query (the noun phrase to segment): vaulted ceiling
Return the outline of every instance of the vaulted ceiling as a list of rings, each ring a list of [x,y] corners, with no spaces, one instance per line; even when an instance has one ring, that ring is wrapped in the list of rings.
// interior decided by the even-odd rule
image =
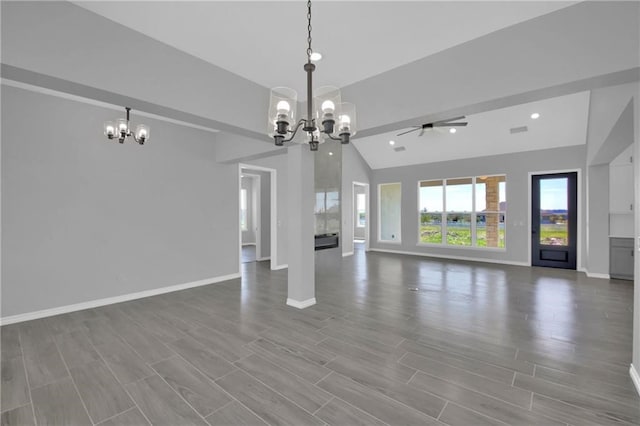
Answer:
[[[590,89],[638,80],[638,5],[627,2],[456,1],[452,2],[408,1],[313,1],[313,48],[324,55],[314,75],[314,87],[332,84],[343,88],[343,99],[357,103],[359,131],[353,143],[373,169],[585,143]],[[281,85],[295,88],[304,99],[306,32],[306,2],[301,1],[192,1],[88,1],[41,3],[3,2],[3,36],[3,78],[114,104],[129,104],[138,110],[266,142],[268,88]],[[464,114],[470,125],[454,135],[431,132],[419,137],[412,133],[395,141],[407,149],[396,154],[388,144],[403,127]],[[528,133],[510,134],[509,128],[528,125]],[[534,111],[543,115],[534,123],[527,117]]]
[[[455,133],[450,133],[447,127],[426,130],[422,135],[418,131],[399,136],[398,131],[357,139],[353,142],[369,165],[374,169],[486,156],[586,144],[588,116],[589,112],[589,91],[542,100],[470,115],[463,120],[469,123],[466,127],[457,127]],[[533,113],[540,114],[537,119],[530,118]]]
[[[317,86],[330,85],[342,87],[447,49],[495,31],[568,6],[577,2],[557,1],[329,1],[316,0],[312,2],[313,49],[324,54],[314,75]],[[305,77],[302,67],[306,59],[307,17],[306,1],[75,1],[82,7],[269,88],[277,86],[296,88],[301,99],[306,97]]]

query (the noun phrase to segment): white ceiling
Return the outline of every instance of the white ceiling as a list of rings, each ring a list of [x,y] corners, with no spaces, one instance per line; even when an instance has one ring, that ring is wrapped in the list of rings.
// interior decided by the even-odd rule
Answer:
[[[459,127],[456,134],[449,134],[448,128],[428,130],[421,136],[416,132],[401,136],[396,136],[401,130],[390,133],[354,140],[353,143],[370,166],[375,169],[452,160],[584,144],[586,139],[590,91],[548,99],[468,116],[465,121],[469,123],[467,127]],[[511,134],[510,128],[528,126],[528,132]],[[393,147],[406,146],[406,151],[394,152]],[[534,121],[530,117],[533,112],[538,112],[541,116]],[[394,146],[389,145],[390,140],[396,141]]]
[[[498,30],[568,6],[577,2],[553,1],[405,1],[317,1],[313,3],[313,48],[324,55],[314,75],[314,86],[332,85],[342,87]],[[263,1],[78,1],[74,3],[158,40],[267,87],[285,86],[297,89],[300,99],[306,98],[303,65],[306,60],[306,1],[299,0],[279,2]]]
[[[577,3],[562,1],[342,1],[314,0],[313,5],[313,48],[325,55],[314,74],[314,88],[326,85],[345,86],[507,27]],[[74,1],[80,6],[266,87],[287,86],[296,89],[300,100],[305,99],[305,76],[302,67],[306,59],[306,1]],[[354,144],[372,168],[383,168],[581,144],[585,144],[589,94],[581,93],[469,116],[469,126],[455,134],[432,132],[418,138],[416,133],[400,137],[395,136],[397,132],[353,140]],[[529,132],[511,135],[508,129],[528,124]],[[395,153],[388,142],[392,138],[407,151]],[[529,117],[534,110],[543,115],[534,122]]]

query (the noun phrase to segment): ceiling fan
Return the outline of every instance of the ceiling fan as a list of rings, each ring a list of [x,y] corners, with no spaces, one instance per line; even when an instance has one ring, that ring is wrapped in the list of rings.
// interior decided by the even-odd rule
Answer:
[[[412,132],[420,130],[419,136],[423,135],[426,129],[430,129],[442,127],[463,127],[467,126],[468,122],[458,122],[456,121],[465,119],[465,116],[461,116],[443,120],[441,120],[429,123],[426,123],[419,126],[414,126],[409,130],[403,132],[397,135],[398,136],[404,135]]]

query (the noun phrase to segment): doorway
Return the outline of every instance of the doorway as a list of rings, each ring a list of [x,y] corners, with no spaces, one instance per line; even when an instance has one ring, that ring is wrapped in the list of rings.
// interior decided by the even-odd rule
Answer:
[[[261,258],[261,246],[260,242],[261,236],[261,201],[260,192],[261,186],[261,179],[259,174],[253,174],[243,169],[241,176],[240,207],[241,245],[241,262],[244,263],[254,262]]]
[[[277,212],[276,202],[277,174],[275,169],[245,164],[239,164],[238,172],[239,182],[238,188],[239,194],[239,219],[238,223],[239,245],[239,261],[241,274],[243,270],[243,264],[257,262],[269,261],[270,269],[278,269],[277,245],[277,228],[276,224]]]
[[[577,211],[578,201],[578,172],[563,172],[561,173],[537,174],[531,175],[531,266],[538,266],[568,269],[576,270],[577,260],[577,245],[578,215]]]
[[[369,184],[357,182],[353,182],[353,197],[352,234],[354,251],[359,250],[369,250]]]

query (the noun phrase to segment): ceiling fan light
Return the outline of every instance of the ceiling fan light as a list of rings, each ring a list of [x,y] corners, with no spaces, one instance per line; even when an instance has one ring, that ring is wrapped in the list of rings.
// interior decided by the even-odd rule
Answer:
[[[537,113],[532,113],[530,117],[532,118],[530,119],[538,119],[540,116],[540,114],[536,112]]]
[[[449,133],[454,134],[458,131],[457,130],[455,127],[451,127],[449,130]]]

